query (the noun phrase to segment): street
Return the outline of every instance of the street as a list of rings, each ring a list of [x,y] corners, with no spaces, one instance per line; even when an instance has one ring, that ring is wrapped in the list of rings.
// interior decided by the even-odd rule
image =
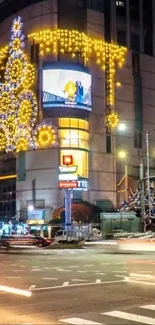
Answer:
[[[0,324],[88,324],[92,325],[105,324],[155,324],[154,283],[155,285],[155,259],[154,254],[106,254],[100,250],[85,250],[52,251],[50,254],[29,254],[1,253],[0,264]],[[3,288],[14,288],[24,290],[33,294],[29,297],[15,293],[11,293],[3,292]]]

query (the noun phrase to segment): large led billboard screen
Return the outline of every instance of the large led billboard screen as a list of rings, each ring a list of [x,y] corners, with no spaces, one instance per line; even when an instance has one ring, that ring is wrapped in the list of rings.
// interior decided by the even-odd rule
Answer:
[[[91,110],[91,76],[89,73],[81,71],[62,68],[51,68],[47,69],[43,69],[43,110],[49,108],[49,110],[53,108],[59,108],[64,107],[73,109],[87,110],[89,113]]]

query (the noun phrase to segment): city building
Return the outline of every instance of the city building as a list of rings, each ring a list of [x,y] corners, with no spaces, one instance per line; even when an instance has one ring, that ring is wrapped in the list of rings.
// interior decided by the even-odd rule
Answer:
[[[73,190],[73,197],[78,198],[95,203],[107,211],[119,205],[126,195],[125,189],[134,190],[137,186],[141,157],[146,157],[145,131],[154,129],[155,93],[154,83],[155,71],[155,0],[123,0],[119,1],[111,0],[28,0],[22,0],[17,2],[12,0],[2,0],[0,4],[0,43],[2,47],[9,42],[10,29],[14,18],[20,16],[24,24],[24,32],[26,36],[26,49],[31,61],[35,66],[37,73],[35,88],[39,104],[39,110],[38,119],[40,123],[45,118],[58,128],[58,145],[50,148],[20,152],[16,162],[16,211],[19,217],[23,218],[27,213],[31,215],[32,220],[39,219],[40,212],[50,220],[53,210],[63,205],[64,193],[58,186],[59,176],[59,168],[63,163],[63,155],[73,156],[74,164],[78,166],[78,190]],[[125,130],[120,131],[116,129],[111,132],[106,128],[105,117],[114,110],[119,114],[120,122],[127,126]],[[154,161],[153,157],[155,134],[151,133],[150,137],[151,169],[151,175],[155,175]],[[93,43],[96,39],[104,41],[105,54],[101,55],[100,48],[100,43]],[[78,88],[78,106],[71,105],[72,98]],[[68,76],[74,80],[74,85],[63,84],[65,79],[69,81]],[[101,56],[104,56],[104,65],[100,66]],[[116,52],[112,53],[115,44],[119,44]],[[94,51],[89,62],[87,60],[91,53],[92,47]],[[67,96],[68,100],[62,103],[63,96]],[[126,172],[125,184],[121,180]],[[81,77],[85,88],[79,82]],[[55,93],[51,93],[51,81],[53,89]],[[117,62],[110,62],[115,57]],[[74,39],[74,53],[72,48]],[[84,89],[88,92],[84,96]],[[4,174],[0,169],[0,176]],[[112,69],[116,71],[115,76]],[[79,99],[81,95],[84,99]]]

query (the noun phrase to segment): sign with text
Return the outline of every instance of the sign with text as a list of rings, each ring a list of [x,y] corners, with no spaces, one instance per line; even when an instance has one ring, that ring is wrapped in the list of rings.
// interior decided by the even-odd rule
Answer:
[[[62,181],[58,182],[58,184],[59,188],[64,189],[71,189],[79,187],[78,186],[78,182],[76,181]]]
[[[78,180],[77,184],[78,183],[77,189],[76,187],[75,190],[84,191],[88,191],[88,180],[86,179],[80,179],[82,180]]]
[[[71,173],[72,174],[66,173],[62,174],[59,174],[58,178],[59,176],[59,181],[76,181],[78,178],[77,174]]]
[[[59,166],[59,169],[60,173],[75,173],[77,170],[78,166]]]
[[[64,155],[63,158],[63,165],[64,165],[68,166],[73,164],[73,156],[71,155]]]

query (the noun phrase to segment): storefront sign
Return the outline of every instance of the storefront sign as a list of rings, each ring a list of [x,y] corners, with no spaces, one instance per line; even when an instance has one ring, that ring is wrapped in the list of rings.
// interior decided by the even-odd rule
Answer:
[[[77,170],[78,166],[59,166],[59,169],[60,173],[75,173]]]
[[[65,181],[62,181],[58,182],[58,187],[62,189],[71,189],[79,187],[78,186],[78,182],[76,181],[67,181],[69,182]]]
[[[63,158],[63,165],[64,165],[68,166],[73,164],[73,156],[71,155],[64,155]]]
[[[88,180],[84,180],[86,179],[82,180],[78,180],[77,184],[78,182],[78,186],[75,190],[87,191],[88,189]]]
[[[59,177],[59,181],[76,181],[78,178],[77,174],[71,173],[73,174],[65,173],[63,174],[59,174],[58,179]]]

